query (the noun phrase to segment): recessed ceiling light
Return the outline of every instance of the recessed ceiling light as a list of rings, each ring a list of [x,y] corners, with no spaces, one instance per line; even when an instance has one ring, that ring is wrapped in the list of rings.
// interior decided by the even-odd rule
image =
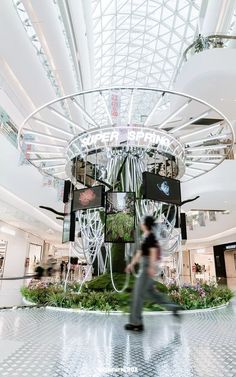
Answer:
[[[6,234],[8,234],[14,236],[15,236],[16,233],[15,230],[9,228],[4,226],[3,226],[0,228],[0,232],[1,231]]]

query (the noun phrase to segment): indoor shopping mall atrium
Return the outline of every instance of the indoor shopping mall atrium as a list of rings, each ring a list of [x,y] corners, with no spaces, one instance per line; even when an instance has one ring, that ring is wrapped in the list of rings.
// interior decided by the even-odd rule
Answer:
[[[0,0],[0,377],[236,377],[236,142],[236,0]]]

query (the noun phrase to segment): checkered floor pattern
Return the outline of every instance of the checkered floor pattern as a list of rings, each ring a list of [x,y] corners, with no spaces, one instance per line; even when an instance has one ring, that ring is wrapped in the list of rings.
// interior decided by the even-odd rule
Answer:
[[[141,333],[133,333],[127,332],[122,328],[127,321],[127,316],[89,314],[32,308],[0,311],[0,377],[106,377],[130,376],[135,377],[157,377],[236,377],[236,307],[232,303],[226,308],[216,311],[184,315],[180,324],[175,322],[172,316],[145,316],[145,331]]]

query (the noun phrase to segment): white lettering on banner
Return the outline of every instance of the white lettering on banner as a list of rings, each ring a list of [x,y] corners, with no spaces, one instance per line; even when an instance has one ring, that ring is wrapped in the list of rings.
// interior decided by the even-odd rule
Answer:
[[[114,142],[118,142],[119,133],[114,131],[115,132],[106,132],[94,134],[92,134],[86,137],[82,138],[81,139],[81,144],[85,146],[95,145],[98,143],[96,142],[101,142],[105,144],[108,143]]]
[[[227,245],[226,247],[227,251],[229,249],[236,249],[236,244],[232,244],[234,245]]]
[[[120,141],[120,137],[124,142],[126,138],[129,143],[137,143],[138,145],[142,144],[153,145],[157,144],[162,146],[168,148],[170,144],[170,139],[164,135],[160,135],[154,132],[142,130],[129,130],[125,130],[109,131],[98,131],[97,133],[93,133],[80,139],[82,145],[88,147],[93,145],[102,144],[106,145],[107,144],[112,144],[112,143],[116,144]]]

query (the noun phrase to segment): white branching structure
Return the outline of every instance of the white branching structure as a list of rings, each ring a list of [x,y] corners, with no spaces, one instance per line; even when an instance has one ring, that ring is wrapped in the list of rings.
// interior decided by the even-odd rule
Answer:
[[[116,191],[118,183],[120,191],[134,191],[137,197],[135,209],[136,209],[136,243],[135,248],[128,244],[125,246],[125,257],[127,264],[137,248],[141,236],[139,230],[139,225],[145,215],[153,215],[157,223],[157,236],[160,241],[162,251],[163,259],[171,257],[173,261],[176,272],[176,280],[178,284],[181,273],[182,262],[181,251],[181,240],[179,232],[174,228],[177,210],[176,206],[170,205],[164,205],[161,203],[139,198],[142,181],[142,172],[148,169],[147,160],[144,151],[137,148],[129,149],[126,148],[112,151],[110,149],[107,154],[107,159],[106,180]],[[100,210],[88,210],[77,213],[79,236],[73,246],[72,251],[74,255],[78,257],[80,262],[86,262],[89,267],[81,283],[81,287],[87,279],[96,258],[98,262],[98,273],[106,272],[108,268],[111,273],[111,278],[115,291],[122,292],[127,286],[129,281],[127,276],[124,287],[120,290],[116,288],[113,280],[112,267],[112,258],[111,243],[104,244],[106,253],[104,259],[101,253],[101,248],[104,242],[104,224]],[[124,174],[120,174],[122,170]]]
[[[174,178],[186,182],[209,172],[215,168],[227,158],[233,158],[234,133],[232,125],[223,113],[205,101],[190,95],[169,90],[146,87],[114,87],[102,88],[74,93],[52,100],[35,110],[25,119],[18,132],[18,145],[25,158],[42,173],[61,179],[69,179],[76,183],[77,179],[72,170],[75,161],[84,161],[95,168],[94,184],[99,184],[99,180],[105,182],[114,191],[136,192],[136,216],[137,242],[140,237],[137,226],[145,214],[153,215],[159,225],[159,237],[165,259],[169,256],[173,259],[173,269],[177,278],[181,273],[180,234],[174,227],[176,207],[169,205],[143,200],[140,190],[142,182],[142,172],[147,171]],[[81,235],[70,248],[70,254],[78,256],[79,260],[87,263],[90,269],[97,256],[100,274],[106,271],[111,253],[110,246],[105,244],[106,256],[102,258],[101,247],[104,241],[104,222],[98,209],[78,214],[78,230]],[[125,257],[128,262],[135,248],[126,244]],[[85,184],[86,170],[83,180],[79,180]]]

